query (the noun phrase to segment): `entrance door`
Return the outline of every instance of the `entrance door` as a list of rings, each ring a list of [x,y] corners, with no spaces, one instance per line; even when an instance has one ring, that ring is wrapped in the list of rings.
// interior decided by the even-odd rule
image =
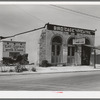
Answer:
[[[75,56],[74,58],[75,52],[75,47],[73,46],[68,46],[68,57],[67,61],[68,65],[73,65],[75,62]]]
[[[68,50],[67,63],[68,65],[72,65],[75,64],[75,46],[73,44],[73,39],[75,38],[70,38],[68,42]]]
[[[52,63],[56,64],[61,63],[61,53],[60,55],[61,49],[61,45],[52,45]]]
[[[62,54],[61,50],[62,52],[62,40],[60,36],[57,36],[53,38],[52,43],[52,51],[51,58],[51,62],[56,65],[61,63],[61,58]]]
[[[82,46],[82,61],[81,59],[82,63],[81,61],[82,65],[90,65],[90,60],[91,48],[86,46]]]

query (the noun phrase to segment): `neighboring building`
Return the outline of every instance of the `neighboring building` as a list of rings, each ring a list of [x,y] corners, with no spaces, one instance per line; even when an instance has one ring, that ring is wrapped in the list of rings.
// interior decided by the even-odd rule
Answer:
[[[0,41],[0,60],[4,59],[2,58],[7,58],[16,59],[19,54],[23,55],[24,53],[25,55],[26,49],[26,42],[10,41]]]
[[[47,60],[50,64],[55,65],[63,64],[64,65],[90,65],[90,61],[91,53],[93,50],[94,43],[95,37],[95,31],[93,30],[79,28],[63,26],[50,24],[47,24],[45,29],[43,30],[42,31],[41,38],[40,36],[39,49],[39,64],[43,63],[42,62],[42,61]]]
[[[91,55],[91,61],[90,59],[91,64],[94,64],[94,59],[96,64],[100,64],[100,46],[96,46],[97,49],[94,50],[96,51],[94,56],[94,51]]]

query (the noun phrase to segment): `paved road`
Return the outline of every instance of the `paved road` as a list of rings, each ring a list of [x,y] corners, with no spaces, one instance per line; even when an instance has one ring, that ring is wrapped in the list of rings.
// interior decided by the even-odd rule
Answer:
[[[0,90],[7,90],[5,91],[9,90],[22,91],[20,90],[35,91],[100,91],[100,71],[95,71],[93,72],[82,72],[66,73],[57,73],[53,74],[55,73],[49,74],[36,74],[22,75],[18,75],[4,76],[0,76]]]

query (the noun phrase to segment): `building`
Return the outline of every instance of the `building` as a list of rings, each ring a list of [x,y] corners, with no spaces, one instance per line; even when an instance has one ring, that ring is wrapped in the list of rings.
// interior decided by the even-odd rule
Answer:
[[[39,45],[39,64],[40,64],[45,60],[49,61],[47,62],[53,65],[60,65],[58,64],[67,65],[90,65],[90,61],[91,53],[93,50],[94,43],[95,37],[95,31],[93,30],[79,28],[64,26],[57,25],[51,24],[47,24],[45,29],[43,29],[41,35]]]
[[[93,65],[95,60],[95,64],[100,64],[100,46],[96,46],[97,49],[95,49],[95,56],[93,52],[91,55],[91,62]]]
[[[0,62],[3,58],[7,58],[16,59],[16,58],[20,53],[21,55],[25,54],[26,50],[26,42],[10,41],[0,41]]]

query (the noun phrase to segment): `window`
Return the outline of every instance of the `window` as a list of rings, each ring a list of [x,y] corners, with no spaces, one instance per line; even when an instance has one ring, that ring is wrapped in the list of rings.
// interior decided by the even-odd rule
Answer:
[[[68,56],[74,56],[75,54],[75,48],[73,44],[73,38],[71,38],[68,42]]]
[[[68,46],[68,56],[74,56],[75,52],[75,47],[70,46],[69,48]]]

